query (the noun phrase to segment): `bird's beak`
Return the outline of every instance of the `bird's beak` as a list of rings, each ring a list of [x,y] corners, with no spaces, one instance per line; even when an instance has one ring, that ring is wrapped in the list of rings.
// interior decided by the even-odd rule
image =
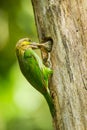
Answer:
[[[52,41],[48,41],[44,43],[37,43],[33,42],[30,44],[33,50],[34,49],[43,49],[43,48],[49,52],[52,50]]]
[[[42,44],[37,43],[33,42],[30,44],[28,45],[33,49],[40,49],[42,46]]]

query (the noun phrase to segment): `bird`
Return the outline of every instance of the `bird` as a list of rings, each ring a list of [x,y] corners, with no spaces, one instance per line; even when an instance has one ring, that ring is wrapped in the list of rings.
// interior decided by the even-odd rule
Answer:
[[[50,45],[46,45],[49,43],[43,44],[43,43],[41,44],[33,42],[28,38],[22,38],[24,39],[20,39],[17,43],[16,47],[16,51],[17,57],[21,71],[24,76],[31,85],[44,96],[48,104],[52,117],[54,117],[55,111],[54,105],[52,99],[48,86],[49,77],[53,74],[53,70],[50,68],[44,65],[41,58],[36,54],[35,49],[37,49],[44,48],[48,50],[48,46]]]

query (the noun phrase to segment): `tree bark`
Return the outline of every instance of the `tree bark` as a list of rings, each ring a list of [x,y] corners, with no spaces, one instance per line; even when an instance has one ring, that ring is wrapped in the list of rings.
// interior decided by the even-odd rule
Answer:
[[[54,120],[54,126],[56,130],[87,130],[87,0],[32,0],[32,5],[33,5],[36,22],[39,38],[40,42],[41,41],[45,39],[50,38],[53,40],[53,45],[51,53],[51,60],[52,64],[53,74],[50,85],[50,89],[54,104],[55,105],[56,113]]]

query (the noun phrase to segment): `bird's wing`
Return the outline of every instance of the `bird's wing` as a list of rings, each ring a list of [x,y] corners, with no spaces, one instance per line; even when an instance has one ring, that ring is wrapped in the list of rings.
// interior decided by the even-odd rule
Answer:
[[[29,78],[31,81],[31,83],[34,87],[36,83],[37,86],[38,84],[38,87],[42,86],[46,88],[47,88],[47,84],[46,79],[45,77],[47,77],[43,74],[45,74],[43,70],[44,66],[45,67],[42,62],[42,61],[38,55],[33,51],[35,50],[29,49],[30,50],[26,50],[24,55],[26,56],[24,57],[29,59],[27,60],[29,67],[30,65],[31,70],[29,70],[29,76],[26,77],[29,77],[31,72],[32,79],[31,77]],[[34,80],[34,81],[31,80],[35,79]]]

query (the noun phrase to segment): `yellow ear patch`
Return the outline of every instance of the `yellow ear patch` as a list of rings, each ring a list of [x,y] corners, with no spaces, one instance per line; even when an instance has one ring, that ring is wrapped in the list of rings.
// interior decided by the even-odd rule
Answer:
[[[28,45],[32,43],[28,41],[24,41],[23,40],[22,45],[24,45],[28,44]]]

